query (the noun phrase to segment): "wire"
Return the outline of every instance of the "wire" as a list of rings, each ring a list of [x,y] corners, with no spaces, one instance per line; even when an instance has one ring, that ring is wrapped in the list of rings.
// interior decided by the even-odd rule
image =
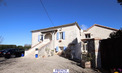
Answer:
[[[41,3],[49,19],[53,26],[54,26],[54,24],[49,15],[48,12],[45,7],[42,1],[43,0],[40,0]]]

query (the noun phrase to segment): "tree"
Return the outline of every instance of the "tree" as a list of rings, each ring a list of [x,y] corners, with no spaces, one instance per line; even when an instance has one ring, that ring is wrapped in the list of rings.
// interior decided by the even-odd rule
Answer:
[[[119,38],[117,39],[122,39],[122,28],[120,28],[117,32],[113,32],[109,35],[110,39],[114,39]]]
[[[2,43],[3,39],[2,35],[1,37],[0,35],[0,43]]]
[[[31,48],[31,45],[29,44],[25,44],[24,47],[25,50],[27,50]]]
[[[121,6],[122,4],[122,0],[117,0],[118,4],[119,2]]]
[[[23,46],[20,45],[16,47],[19,49],[23,49]]]

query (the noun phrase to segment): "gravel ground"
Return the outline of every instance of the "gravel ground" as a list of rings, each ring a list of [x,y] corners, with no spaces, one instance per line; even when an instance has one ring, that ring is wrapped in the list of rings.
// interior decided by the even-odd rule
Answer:
[[[41,58],[35,59],[35,58],[33,59],[21,57],[22,58],[17,58],[7,59],[7,60],[2,58],[1,60],[0,58],[0,73],[53,73],[53,69],[69,69],[69,73],[99,73],[97,72],[96,72],[91,69],[84,69],[76,65],[78,64],[75,62],[62,57],[56,55],[51,57],[45,58]]]

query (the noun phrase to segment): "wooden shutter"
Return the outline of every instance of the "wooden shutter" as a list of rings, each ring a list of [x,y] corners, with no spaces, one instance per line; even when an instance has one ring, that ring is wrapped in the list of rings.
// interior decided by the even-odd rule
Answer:
[[[58,45],[56,48],[57,53],[59,50]]]
[[[57,32],[57,40],[59,40],[59,32]]]
[[[38,35],[38,42],[40,42],[40,35]]]
[[[64,46],[64,51],[66,48],[66,46]]]
[[[65,40],[65,32],[63,32],[63,40]]]

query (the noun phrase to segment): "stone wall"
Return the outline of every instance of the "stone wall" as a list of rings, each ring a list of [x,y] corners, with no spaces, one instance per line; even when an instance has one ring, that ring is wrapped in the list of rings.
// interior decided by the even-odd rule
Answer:
[[[115,31],[113,30],[112,30],[100,27],[96,26],[93,27],[86,32],[83,33],[90,33],[91,34],[91,38],[99,38],[104,39],[108,38],[110,33]]]

